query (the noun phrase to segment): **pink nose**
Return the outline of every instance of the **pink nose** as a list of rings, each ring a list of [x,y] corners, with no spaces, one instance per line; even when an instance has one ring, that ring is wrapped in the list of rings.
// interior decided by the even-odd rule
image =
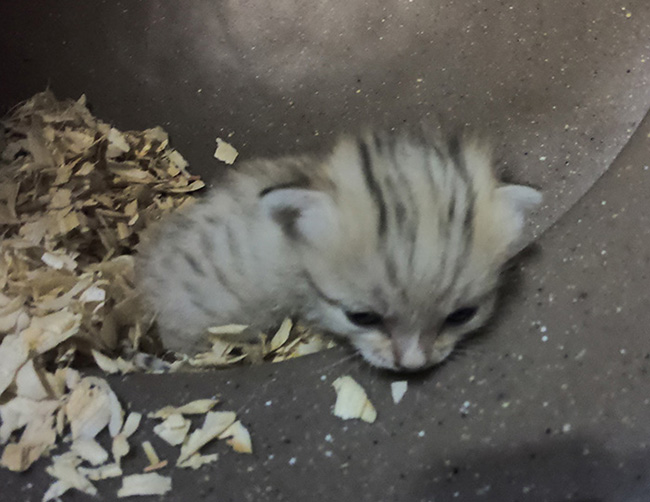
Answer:
[[[421,368],[425,365],[426,361],[424,354],[420,352],[420,353],[405,354],[395,361],[400,368],[408,369],[412,370]]]
[[[426,363],[426,358],[424,352],[420,346],[418,337],[411,337],[407,339],[397,340],[393,340],[393,352],[396,366],[399,368],[411,370],[422,368]]]

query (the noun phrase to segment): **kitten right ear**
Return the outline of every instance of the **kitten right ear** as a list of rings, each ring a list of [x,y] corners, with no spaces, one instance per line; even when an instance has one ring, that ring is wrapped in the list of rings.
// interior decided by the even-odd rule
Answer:
[[[332,237],[337,225],[336,210],[334,202],[330,196],[322,192],[314,190],[297,188],[279,188],[262,194],[261,205],[266,214],[277,223],[288,237],[294,239],[301,239],[311,244],[315,244],[324,240],[328,240]]]

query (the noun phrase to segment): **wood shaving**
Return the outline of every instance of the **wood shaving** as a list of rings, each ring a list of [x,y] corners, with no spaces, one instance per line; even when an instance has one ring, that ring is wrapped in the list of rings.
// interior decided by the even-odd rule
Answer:
[[[177,461],[177,465],[182,463],[208,443],[215,439],[236,421],[236,413],[227,411],[225,412],[209,412],[207,413],[202,427],[194,431],[183,445]]]
[[[120,433],[113,438],[112,449],[111,449],[114,461],[117,465],[121,465],[121,459],[128,454],[130,450],[130,446],[127,438],[125,435]]]
[[[142,418],[142,414],[135,412],[131,412],[128,416],[124,423],[121,433],[128,439],[138,428],[141,422]]]
[[[154,433],[169,444],[173,446],[179,445],[183,443],[188,433],[191,426],[191,421],[178,414],[171,414],[163,422],[154,427]]]
[[[103,464],[108,460],[109,456],[107,451],[93,439],[87,438],[81,438],[76,440],[72,443],[71,450],[81,458],[94,466],[97,466]]]
[[[199,354],[178,365],[175,370],[183,369],[188,366],[196,368],[227,366],[243,361],[255,364],[266,361],[273,362],[279,362],[320,351],[335,346],[334,341],[319,334],[299,323],[294,324],[291,319],[285,319],[276,332],[270,337],[265,334],[251,329],[245,325],[227,325],[208,328],[208,335],[212,340],[212,347],[211,351]]]
[[[6,443],[14,431],[24,428],[17,443],[10,443],[5,447],[0,464],[13,471],[20,472],[25,470],[43,454],[55,445],[56,435],[54,428],[54,414],[60,406],[59,401],[35,401],[25,398],[17,397],[0,407],[0,415],[2,422],[0,429],[0,443]]]
[[[293,326],[291,319],[287,318],[283,322],[278,330],[272,338],[270,344],[270,351],[276,351],[281,347],[288,341],[291,330]]]
[[[395,381],[391,383],[391,395],[394,403],[397,404],[401,401],[406,392],[408,388],[408,381]]]
[[[241,335],[244,331],[248,329],[248,325],[231,324],[227,325],[209,327],[207,330],[209,334],[216,335]]]
[[[173,415],[181,415],[204,414],[211,410],[219,401],[216,399],[199,399],[178,407],[167,406],[159,410],[148,415],[151,418],[165,419]]]
[[[92,355],[98,367],[99,367],[108,374],[115,374],[117,373],[124,374],[132,372],[136,370],[136,366],[132,361],[127,361],[120,357],[113,359],[110,358],[98,351],[92,349]]]
[[[52,465],[45,470],[53,477],[57,478],[58,481],[53,484],[44,496],[43,501],[53,500],[58,498],[64,493],[70,489],[75,489],[80,491],[89,495],[97,495],[97,489],[86,477],[77,470],[77,467],[82,460],[71,451],[60,456],[54,457]]]
[[[46,382],[41,379],[40,372],[36,369],[34,360],[30,360],[23,364],[16,374],[15,380],[16,390],[16,395],[30,399],[34,401],[40,401],[49,397],[49,393],[46,387]]]
[[[250,434],[240,421],[236,421],[223,432],[219,435],[219,439],[226,439],[226,443],[230,445],[233,449],[235,451],[239,453],[245,453],[252,454],[252,444]]]
[[[123,471],[119,465],[115,463],[109,463],[96,468],[91,468],[79,467],[78,470],[81,474],[91,480],[96,481],[117,477],[121,477],[123,475]]]
[[[182,462],[177,464],[177,467],[182,468],[189,468],[194,470],[198,469],[204,465],[215,462],[217,461],[219,457],[217,453],[206,455],[202,455],[198,453],[194,453],[187,459]]]
[[[14,432],[28,425],[33,422],[42,421],[47,417],[54,414],[60,405],[58,401],[53,400],[49,401],[35,401],[27,398],[17,397],[0,406],[0,418],[2,422],[0,426],[0,444],[5,444]]]
[[[111,435],[115,435],[121,427],[122,410],[115,395],[106,382],[96,377],[85,377],[73,390],[65,406],[66,417],[70,424],[73,439],[82,438],[93,438],[108,425],[111,429]]]
[[[333,413],[336,416],[345,420],[358,418],[368,423],[372,423],[376,420],[377,412],[372,404],[369,400],[364,389],[350,376],[343,376],[336,379],[332,384],[336,391],[337,397]]]
[[[224,162],[227,164],[232,165],[237,157],[239,152],[231,145],[225,141],[220,138],[216,138],[217,147],[214,153],[215,158]]]
[[[171,478],[166,476],[162,476],[157,473],[147,473],[143,474],[135,474],[124,477],[122,487],[118,490],[117,495],[120,498],[132,496],[157,495],[163,495],[171,490],[172,486]]]
[[[29,349],[25,339],[15,335],[9,335],[5,337],[0,345],[0,360],[2,364],[0,364],[0,395],[9,387],[15,378],[19,368],[27,361]]]
[[[149,465],[142,470],[146,473],[151,472],[164,468],[168,465],[168,461],[166,460],[162,460],[155,464],[153,464]]]
[[[164,467],[168,464],[168,460],[161,460],[157,454],[152,444],[148,441],[143,441],[142,446],[143,450],[149,461],[149,465],[144,468],[144,472],[149,472],[160,469]]]

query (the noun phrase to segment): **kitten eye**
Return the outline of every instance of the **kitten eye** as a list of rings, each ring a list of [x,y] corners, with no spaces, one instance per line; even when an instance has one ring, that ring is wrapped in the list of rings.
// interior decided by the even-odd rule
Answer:
[[[365,327],[374,326],[382,324],[383,320],[382,316],[377,313],[372,311],[368,311],[354,312],[347,311],[345,314],[348,320],[352,323],[360,327]]]
[[[474,317],[478,311],[478,307],[463,307],[449,314],[445,320],[445,323],[454,326],[458,326],[466,323]]]

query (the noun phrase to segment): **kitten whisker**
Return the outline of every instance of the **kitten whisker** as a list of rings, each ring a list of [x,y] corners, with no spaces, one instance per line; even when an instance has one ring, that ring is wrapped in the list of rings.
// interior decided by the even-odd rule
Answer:
[[[313,373],[318,373],[327,372],[340,365],[346,362],[357,358],[361,358],[361,356],[358,352],[354,352],[344,356],[342,358],[335,362],[314,370],[313,369]]]

